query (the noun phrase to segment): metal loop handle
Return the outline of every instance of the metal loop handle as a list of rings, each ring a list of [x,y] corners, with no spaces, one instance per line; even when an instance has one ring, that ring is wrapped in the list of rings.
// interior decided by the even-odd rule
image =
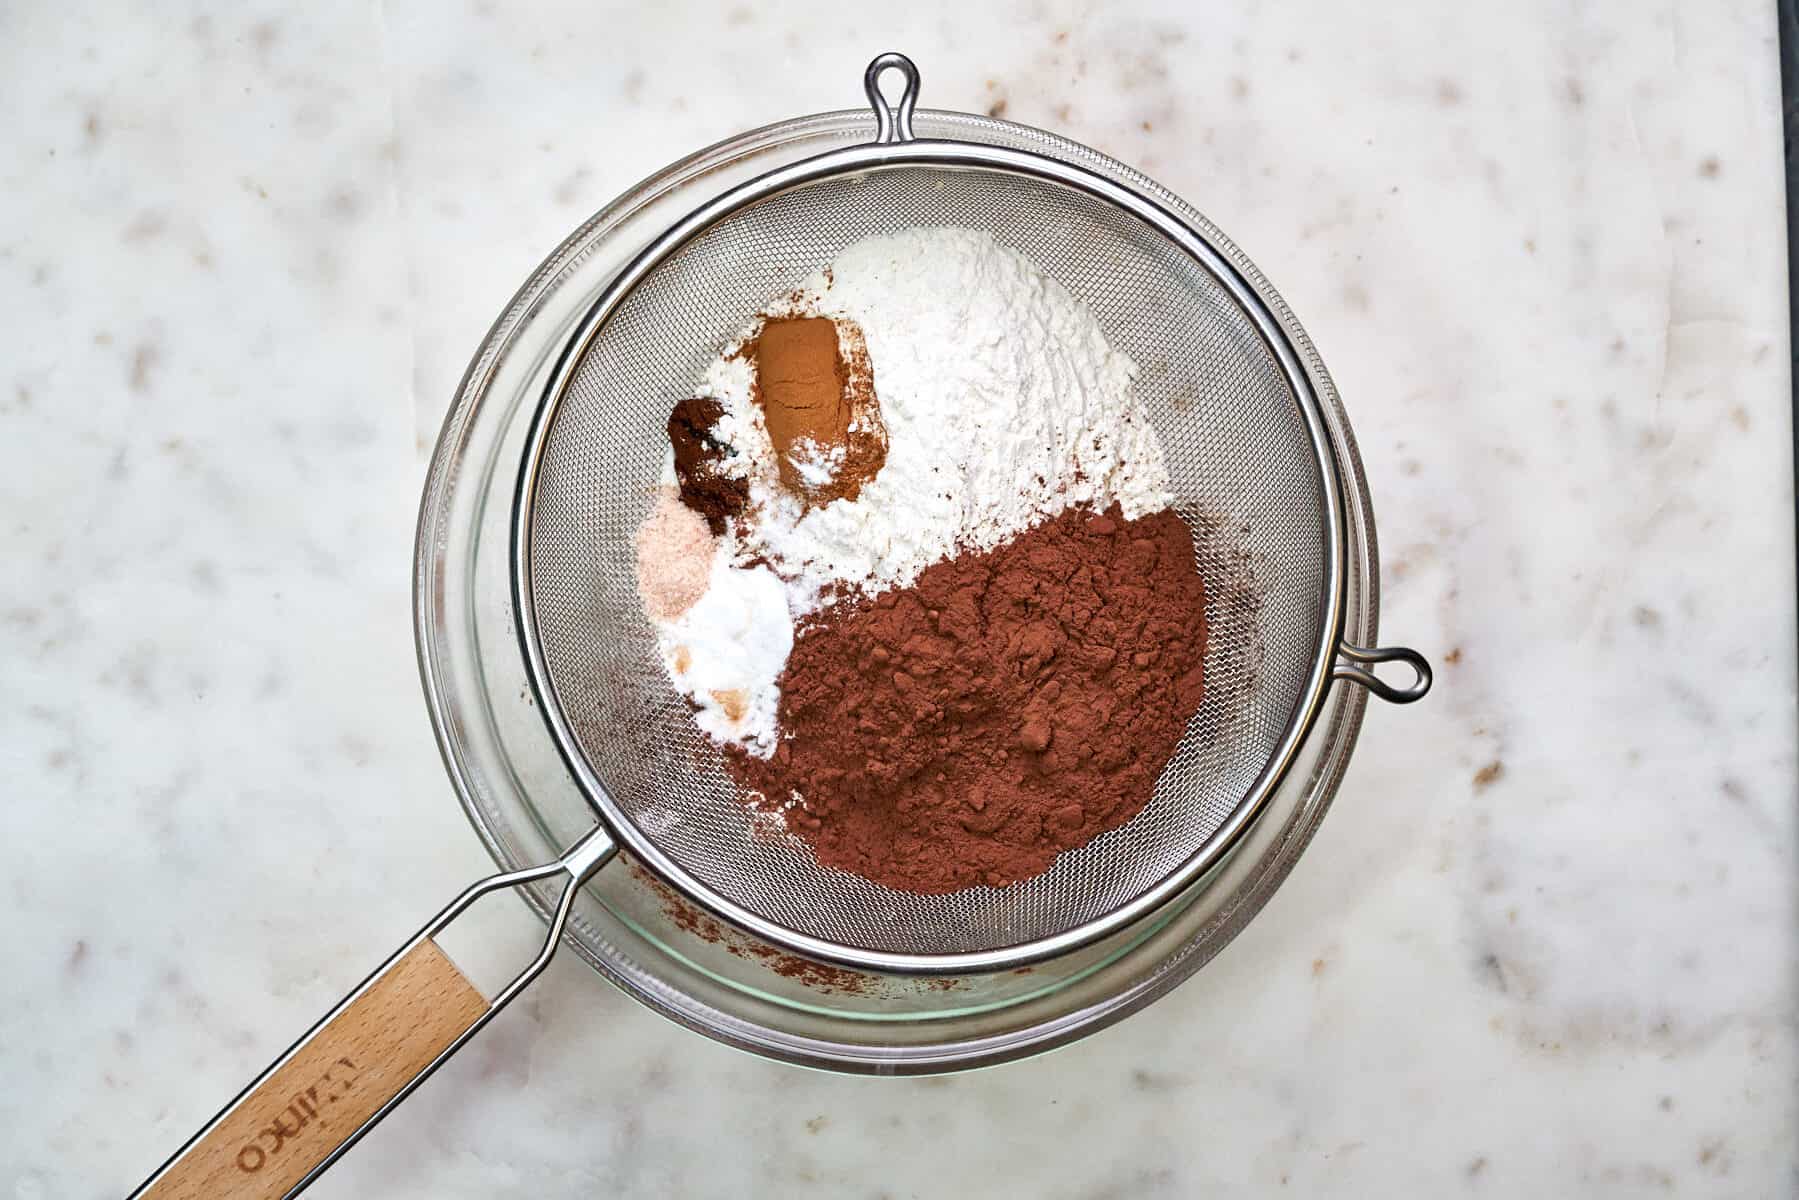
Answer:
[[[1362,686],[1381,699],[1394,704],[1410,704],[1423,698],[1432,687],[1433,675],[1429,662],[1418,651],[1405,647],[1365,648],[1342,642],[1338,648],[1339,653],[1354,662],[1334,664],[1331,678],[1348,681]],[[1395,661],[1404,662],[1414,670],[1415,679],[1408,687],[1396,687],[1381,679],[1361,664],[1378,664]]]
[[[876,143],[892,144],[916,140],[912,121],[920,86],[920,77],[916,65],[906,56],[897,52],[886,52],[873,59],[865,73],[865,91],[876,117],[877,125]],[[904,87],[897,106],[889,107],[881,91],[880,76],[889,68],[899,69],[904,79]]]

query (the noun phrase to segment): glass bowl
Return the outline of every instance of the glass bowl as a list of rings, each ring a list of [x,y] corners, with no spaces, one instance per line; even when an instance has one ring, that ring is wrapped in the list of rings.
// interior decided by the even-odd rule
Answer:
[[[626,858],[601,870],[577,902],[564,941],[596,970],[652,1009],[720,1041],[776,1059],[854,1073],[915,1074],[973,1068],[1040,1052],[1106,1026],[1164,994],[1207,962],[1256,914],[1289,872],[1327,809],[1354,747],[1367,698],[1365,690],[1338,681],[1291,771],[1233,853],[1165,906],[1093,945],[1041,964],[1002,973],[926,978],[847,970],[800,959],[711,919]],[[472,825],[502,869],[552,860],[595,824],[595,813],[570,776],[533,701],[518,642],[510,588],[510,519],[525,434],[559,347],[601,289],[655,235],[707,199],[776,166],[874,136],[874,117],[862,109],[804,117],[745,133],[680,161],[640,183],[581,226],[530,276],[490,330],[459,386],[430,464],[421,504],[415,556],[415,623],[423,688],[447,771]],[[915,119],[918,135],[1008,145],[1072,161],[1146,193],[1183,217],[1241,272],[1291,331],[1318,394],[1344,475],[1347,591],[1343,637],[1354,645],[1376,645],[1378,575],[1372,511],[1354,442],[1337,394],[1309,340],[1254,266],[1200,214],[1140,174],[1086,147],[1037,130],[972,115],[920,110]],[[548,885],[524,895],[546,920],[554,898]]]

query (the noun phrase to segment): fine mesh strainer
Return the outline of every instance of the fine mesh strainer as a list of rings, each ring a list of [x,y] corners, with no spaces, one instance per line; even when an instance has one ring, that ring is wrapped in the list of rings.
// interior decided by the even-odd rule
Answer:
[[[683,895],[761,939],[808,956],[902,976],[993,972],[1067,955],[1187,894],[1245,835],[1304,744],[1335,678],[1353,682],[1392,702],[1416,701],[1430,686],[1429,666],[1409,649],[1362,650],[1344,641],[1344,479],[1310,379],[1286,324],[1196,230],[1142,189],[1021,148],[913,137],[918,72],[901,55],[881,55],[864,78],[876,119],[876,141],[796,162],[719,195],[657,237],[600,293],[565,343],[526,438],[513,522],[513,608],[532,687],[550,732],[602,824],[557,862],[493,877],[468,889],[299,1041],[139,1190],[141,1195],[293,1195],[305,1187],[526,986],[550,960],[579,888],[622,847]],[[1208,594],[1207,694],[1148,806],[1131,822],[1060,858],[1050,872],[1021,884],[925,898],[818,866],[802,843],[754,839],[716,748],[695,729],[686,704],[667,683],[635,590],[633,533],[651,505],[666,446],[663,421],[719,348],[761,309],[857,238],[921,225],[976,227],[1023,253],[1089,307],[1112,342],[1140,365],[1136,387],[1156,426]],[[487,1001],[431,940],[483,893],[543,880],[562,881],[548,936],[531,964]],[[1394,688],[1368,669],[1395,658],[1414,667],[1414,683]],[[906,79],[899,105],[884,102],[877,80],[890,67]]]
[[[871,63],[865,82],[879,122],[876,143],[826,154],[766,175],[713,200],[653,242],[596,302],[568,345],[536,418],[517,497],[514,550],[520,635],[546,718],[572,770],[613,831],[666,881],[727,920],[802,953],[873,970],[955,972],[1016,967],[1097,938],[1160,903],[1223,854],[1285,770],[1334,674],[1373,679],[1336,658],[1369,656],[1340,644],[1342,513],[1337,464],[1308,378],[1274,315],[1202,238],[1154,201],[1079,167],[1024,151],[912,137],[917,70],[900,55]],[[1019,251],[1091,309],[1112,343],[1141,365],[1137,390],[1153,419],[1211,597],[1206,698],[1144,812],[1025,883],[929,896],[900,892],[819,864],[798,839],[754,839],[721,760],[666,679],[635,589],[633,532],[648,512],[666,448],[663,421],[734,332],[854,240],[920,226],[972,227]],[[905,74],[905,93],[890,111],[877,79],[890,66]],[[1410,692],[1376,685],[1389,699],[1416,699],[1425,685],[1421,658],[1395,650],[1421,667]]]

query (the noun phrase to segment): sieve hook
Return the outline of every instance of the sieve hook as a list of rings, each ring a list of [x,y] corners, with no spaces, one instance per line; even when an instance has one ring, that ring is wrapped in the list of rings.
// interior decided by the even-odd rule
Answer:
[[[911,59],[897,52],[886,52],[873,59],[866,70],[864,80],[865,92],[874,111],[877,123],[876,141],[879,145],[915,141],[912,120],[920,85],[919,71]],[[889,68],[899,69],[904,79],[904,86],[898,105],[890,108],[880,88],[880,75]]]
[[[1418,651],[1405,647],[1386,647],[1364,648],[1346,642],[1339,644],[1339,653],[1352,662],[1335,664],[1331,677],[1362,685],[1379,698],[1394,704],[1409,704],[1423,698],[1431,688],[1433,676],[1429,663]],[[1405,662],[1415,673],[1415,680],[1406,687],[1395,687],[1376,676],[1367,666],[1394,661]]]

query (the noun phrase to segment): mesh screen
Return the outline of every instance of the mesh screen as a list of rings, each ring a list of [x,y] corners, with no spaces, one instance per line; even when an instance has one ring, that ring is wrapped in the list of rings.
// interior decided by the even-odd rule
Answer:
[[[1234,299],[1192,256],[1124,210],[1071,188],[997,170],[908,166],[833,178],[765,199],[722,220],[665,261],[625,298],[588,347],[548,432],[533,509],[531,586],[551,689],[588,761],[621,813],[706,889],[793,932],[890,954],[945,954],[1012,947],[1095,921],[1167,877],[1229,817],[1270,758],[1302,696],[1321,632],[1326,537],[1317,462],[1296,400],[1274,357]],[[1140,365],[1137,387],[1157,429],[1208,592],[1207,694],[1149,804],[1133,821],[1060,858],[1046,875],[1002,889],[980,887],[941,897],[906,894],[818,864],[801,842],[755,840],[717,750],[695,727],[686,703],[667,681],[635,589],[633,533],[649,511],[666,447],[665,418],[721,348],[762,309],[854,240],[925,224],[981,228],[1027,257],[1089,307],[1112,342]]]

